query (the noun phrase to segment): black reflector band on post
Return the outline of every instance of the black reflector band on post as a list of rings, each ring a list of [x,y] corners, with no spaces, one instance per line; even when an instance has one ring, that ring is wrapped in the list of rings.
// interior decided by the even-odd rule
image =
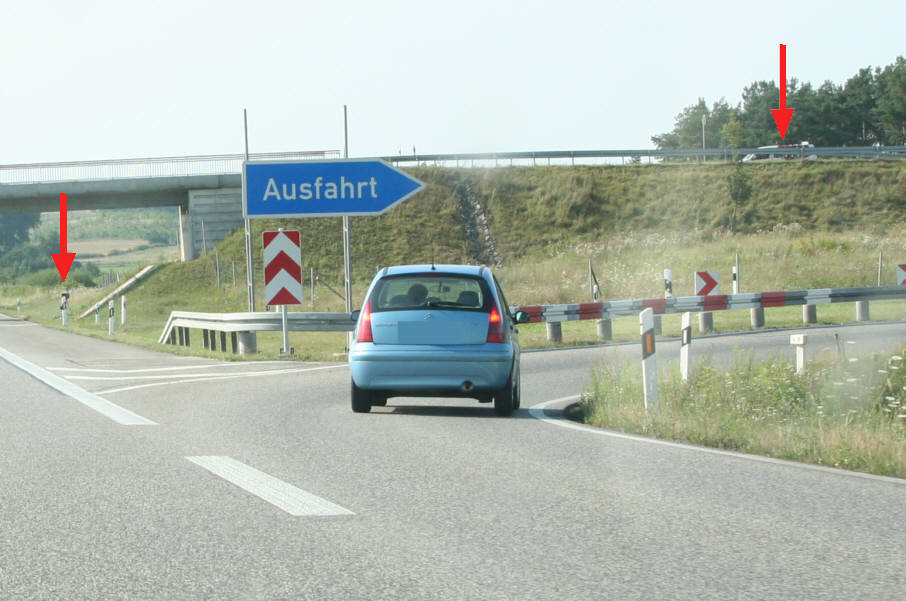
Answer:
[[[692,330],[691,326],[682,329],[681,346],[685,346],[691,343],[692,334]]]
[[[651,329],[644,332],[641,337],[642,349],[642,359],[646,359],[655,353],[655,336],[654,329]]]

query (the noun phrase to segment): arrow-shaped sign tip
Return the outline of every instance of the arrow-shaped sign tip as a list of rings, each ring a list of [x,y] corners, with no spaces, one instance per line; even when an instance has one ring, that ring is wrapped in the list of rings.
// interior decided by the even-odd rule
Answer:
[[[76,253],[67,252],[63,253],[52,253],[51,255],[63,281],[65,281],[72,266]]]

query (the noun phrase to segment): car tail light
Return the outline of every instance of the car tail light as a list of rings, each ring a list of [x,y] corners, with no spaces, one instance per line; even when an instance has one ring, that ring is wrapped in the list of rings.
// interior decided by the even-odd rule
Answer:
[[[373,342],[373,337],[371,321],[371,314],[370,299],[365,305],[360,315],[356,342]]]
[[[502,318],[496,306],[493,306],[489,317],[489,324],[488,329],[487,342],[498,343],[504,343],[504,331]]]

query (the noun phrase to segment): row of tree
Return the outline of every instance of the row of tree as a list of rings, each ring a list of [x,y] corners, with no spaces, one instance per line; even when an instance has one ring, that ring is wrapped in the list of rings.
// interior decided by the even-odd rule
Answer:
[[[828,81],[816,89],[809,83],[790,79],[787,90],[787,107],[794,108],[795,112],[785,138],[787,143],[807,140],[817,146],[906,145],[906,60],[901,55],[894,63],[883,68],[863,68],[841,86]],[[705,145],[710,148],[739,148],[778,144],[781,140],[770,109],[778,108],[779,90],[775,82],[758,81],[743,89],[741,102],[732,108],[724,98],[708,107],[703,98],[697,104],[686,107],[676,118],[674,129],[670,132],[651,137],[659,149],[686,149],[702,147],[702,116],[705,117]]]

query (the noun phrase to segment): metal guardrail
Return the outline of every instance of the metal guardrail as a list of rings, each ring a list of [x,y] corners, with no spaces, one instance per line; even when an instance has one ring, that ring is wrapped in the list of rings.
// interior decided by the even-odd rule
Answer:
[[[77,317],[81,319],[99,310],[107,305],[108,301],[116,297],[124,294],[140,281],[148,275],[152,273],[160,267],[160,265],[149,265],[142,269],[135,275],[108,294]]]
[[[530,315],[531,323],[545,322],[550,323],[589,319],[610,319],[621,316],[636,316],[644,309],[651,308],[655,314],[695,312],[776,307],[896,299],[906,299],[906,286],[883,286],[876,287],[832,288],[805,290],[646,299],[638,299],[572,304],[519,306],[511,309],[525,311]],[[276,312],[230,313],[209,313],[172,311],[158,342],[162,344],[190,345],[189,329],[202,329],[205,348],[217,349],[217,339],[215,333],[220,332],[220,350],[227,351],[226,334],[231,333],[232,352],[237,352],[237,334],[256,331],[278,331],[282,329],[281,314]],[[288,312],[288,328],[293,331],[353,331],[356,325],[351,313]]]
[[[23,164],[0,165],[0,184],[25,184],[70,181],[85,181],[161,177],[173,177],[203,175],[227,175],[240,173],[242,163],[245,159],[245,154],[224,154],[175,157],[146,158]],[[319,160],[341,157],[339,150],[251,154],[249,159],[256,160],[292,159],[297,160]]]
[[[282,318],[280,312],[211,313],[172,311],[158,342],[162,344],[175,344],[189,347],[190,341],[189,329],[202,329],[206,348],[212,347],[216,351],[216,339],[213,332],[221,332],[221,350],[226,350],[225,333],[231,333],[232,351],[237,353],[237,342],[235,334],[243,332],[266,331],[282,331]],[[355,323],[350,313],[317,312],[313,313],[287,312],[288,329],[292,331],[354,331]]]
[[[772,154],[799,158],[812,155],[829,158],[906,159],[906,145],[898,146],[795,148],[772,148],[768,150],[761,148],[720,148],[680,150],[676,149],[585,150],[557,151],[529,151],[490,153],[416,154],[384,157],[385,161],[395,164],[408,163],[422,164],[427,163],[441,165],[451,162],[460,163],[493,162],[496,167],[501,162],[530,161],[533,166],[539,161],[568,160],[574,165],[577,160],[602,159],[682,159],[699,160],[703,157],[716,158],[727,161],[750,154]]]
[[[906,286],[882,286],[876,287],[833,288],[796,291],[783,291],[726,295],[693,296],[596,302],[592,303],[523,306],[514,308],[529,313],[532,322],[547,322],[552,323],[588,319],[608,319],[621,316],[633,316],[650,307],[655,314],[711,311],[803,305],[814,305],[844,302],[855,302],[906,298]]]
[[[0,165],[0,184],[24,184],[133,178],[172,177],[199,175],[227,175],[240,173],[243,154],[189,156],[25,164]],[[723,149],[722,148],[680,150],[658,149],[535,151],[488,153],[417,154],[381,157],[386,161],[394,165],[431,163],[439,165],[482,162],[497,165],[501,162],[530,161],[533,166],[539,161],[568,160],[573,164],[577,161],[596,159],[681,159],[698,160],[705,157],[729,161],[735,157],[753,153],[765,153],[765,149],[751,148]],[[796,157],[815,155],[822,157],[888,159],[906,159],[906,145],[900,146],[795,148],[770,149],[770,154]],[[340,150],[317,151],[251,154],[250,159],[257,160],[289,159],[314,160],[340,158]]]

